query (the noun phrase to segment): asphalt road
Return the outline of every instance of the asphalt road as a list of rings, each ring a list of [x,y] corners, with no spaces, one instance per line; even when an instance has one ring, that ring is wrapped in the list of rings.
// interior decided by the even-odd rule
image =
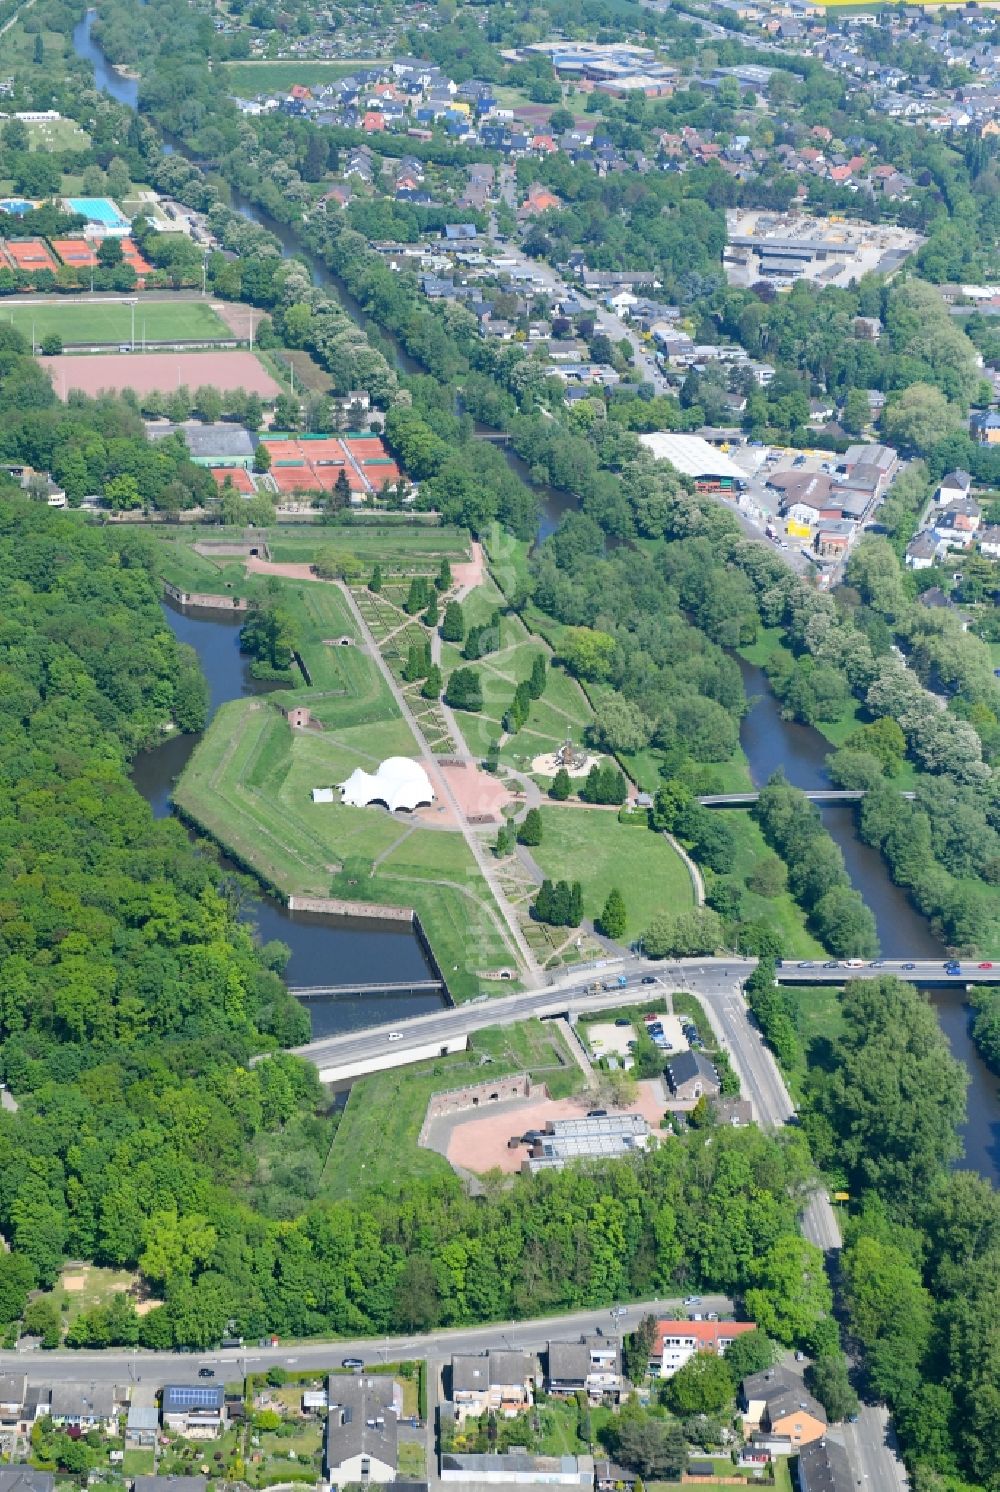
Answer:
[[[440,1040],[444,1042],[492,1026],[564,1012],[571,1003],[573,1010],[594,1010],[616,1006],[627,995],[629,1000],[657,997],[657,986],[641,984],[642,977],[652,978],[667,988],[685,988],[706,999],[732,994],[734,987],[754,970],[755,960],[730,957],[683,960],[668,962],[626,957],[608,961],[584,976],[578,971],[543,988],[472,1002],[408,1019],[320,1039],[296,1050],[322,1069],[325,1065],[363,1064],[386,1053],[391,1038],[393,1055]],[[869,978],[892,973],[919,983],[947,983],[941,960],[917,960],[909,970],[901,960],[882,960],[849,970],[841,962],[832,968],[810,961],[785,964],[778,972],[779,981],[792,983],[841,984],[848,978]],[[727,1045],[745,1041],[744,1023],[732,1011],[720,1013]],[[997,982],[1000,978],[1000,963],[995,969],[981,971],[967,964],[962,971],[962,982]],[[625,972],[627,987],[589,996],[585,991],[595,982],[614,978]],[[785,1123],[787,1112],[771,1122]]]
[[[609,1335],[632,1330],[646,1313],[686,1315],[688,1310],[679,1298],[649,1300],[628,1305],[620,1319],[605,1309],[515,1323],[501,1323],[414,1336],[283,1344],[268,1348],[229,1349],[201,1354],[166,1354],[141,1351],[69,1352],[0,1352],[0,1373],[27,1372],[32,1382],[84,1382],[124,1384],[137,1381],[159,1387],[167,1383],[189,1381],[201,1367],[211,1368],[221,1383],[277,1365],[298,1371],[314,1368],[317,1373],[341,1366],[343,1358],[361,1358],[366,1365],[412,1359],[447,1359],[454,1352],[478,1353],[499,1348],[541,1351],[549,1340],[573,1340],[582,1333],[599,1329]],[[697,1309],[701,1311],[732,1312],[733,1302],[723,1295],[705,1295]]]

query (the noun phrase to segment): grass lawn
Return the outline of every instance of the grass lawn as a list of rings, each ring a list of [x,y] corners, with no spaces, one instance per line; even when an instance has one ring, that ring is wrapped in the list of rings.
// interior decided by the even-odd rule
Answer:
[[[417,1144],[429,1100],[434,1093],[527,1069],[547,1084],[554,1096],[567,1096],[582,1084],[582,1075],[566,1048],[558,1027],[533,1021],[509,1028],[490,1028],[473,1034],[470,1050],[429,1062],[369,1075],[353,1085],[322,1179],[323,1195],[339,1199],[368,1189],[381,1193],[397,1189],[404,1179],[453,1174],[444,1157]]]
[[[398,1447],[398,1474],[401,1481],[420,1482],[426,1481],[426,1457],[424,1445],[411,1441],[400,1441]]]
[[[387,582],[392,575],[435,574],[444,556],[453,563],[468,560],[470,555],[468,531],[453,526],[411,522],[402,514],[398,521],[384,520],[377,522],[349,521],[302,530],[272,530],[269,535],[269,547],[272,558],[278,562],[310,562],[320,548],[331,546],[355,554],[368,568],[378,561]]]
[[[216,528],[211,530],[201,529],[194,535],[172,531],[154,531],[149,536],[155,542],[158,573],[162,579],[186,592],[251,596],[263,590],[266,582],[263,576],[247,576],[243,559],[231,556],[221,556],[217,559],[196,553],[192,541],[225,543],[242,541],[243,529]]]
[[[284,92],[299,84],[308,87],[332,82],[351,73],[360,66],[373,65],[385,59],[366,58],[341,61],[309,60],[297,61],[257,61],[249,60],[225,63],[218,69],[224,76],[228,86],[247,97],[264,92]]]
[[[742,898],[742,920],[763,922],[781,938],[785,956],[792,958],[824,957],[823,947],[807,929],[805,915],[787,890],[773,898],[765,898],[746,888],[745,879],[762,856],[771,853],[756,822],[746,809],[716,809],[712,812],[725,814],[725,822],[735,838],[735,851],[730,873],[717,879],[729,881],[739,888]]]
[[[82,151],[90,147],[90,137],[75,121],[68,119],[46,120],[26,122],[31,150],[59,151],[68,150]]]
[[[106,1303],[115,1295],[132,1289],[139,1276],[131,1271],[100,1267],[87,1263],[66,1265],[51,1291],[47,1292],[47,1298],[52,1299],[62,1314],[65,1328],[73,1325],[81,1314]]]
[[[408,825],[381,809],[312,803],[311,788],[341,783],[357,765],[372,771],[386,755],[417,755],[416,743],[399,715],[385,715],[380,704],[390,696],[375,690],[370,697],[347,696],[343,704],[345,727],[335,721],[338,702],[331,694],[317,703],[328,719],[324,732],[292,732],[281,714],[262,697],[229,702],[219,710],[176,787],[175,801],[228,850],[280,892],[414,907],[454,995],[463,999],[482,992],[476,972],[515,964],[498,910],[461,834]],[[366,724],[353,723],[361,709],[372,717]],[[301,689],[292,698],[310,700],[313,692]],[[358,662],[375,667],[359,654]]]
[[[122,1468],[123,1476],[132,1477],[142,1475],[152,1475],[155,1470],[155,1454],[153,1449],[144,1449],[140,1450],[125,1450]]]
[[[187,340],[213,341],[230,339],[232,334],[206,302],[181,300],[164,302],[140,299],[135,308],[134,324],[131,305],[100,302],[81,304],[51,299],[20,306],[0,305],[0,321],[8,321],[30,339],[33,325],[36,343],[52,332],[60,335],[67,346],[75,344],[104,344],[116,347],[130,342],[134,325],[136,341],[140,340],[144,326],[147,341]]]
[[[530,851],[546,876],[553,879],[580,880],[583,888],[584,915],[598,918],[610,890],[617,885],[624,898],[628,915],[626,941],[638,937],[656,914],[693,904],[693,894],[687,869],[663,837],[644,828],[620,824],[615,813],[595,808],[543,807],[543,843]]]

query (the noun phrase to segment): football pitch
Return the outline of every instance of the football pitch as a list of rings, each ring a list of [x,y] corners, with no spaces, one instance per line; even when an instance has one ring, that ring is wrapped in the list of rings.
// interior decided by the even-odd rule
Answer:
[[[11,305],[0,302],[0,322],[12,323],[30,342],[33,328],[36,346],[49,334],[59,334],[65,346],[81,345],[118,347],[131,342],[133,327],[133,310],[130,305],[118,303],[68,303],[54,299],[29,304]],[[232,339],[233,335],[206,301],[145,301],[140,298],[134,309],[134,333],[136,342],[193,341],[207,342]]]

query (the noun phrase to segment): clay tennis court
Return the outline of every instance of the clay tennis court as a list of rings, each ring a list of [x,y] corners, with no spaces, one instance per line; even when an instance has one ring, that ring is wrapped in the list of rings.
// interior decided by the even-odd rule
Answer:
[[[42,364],[50,374],[56,394],[64,400],[73,389],[95,397],[99,392],[131,388],[140,396],[156,391],[168,394],[183,384],[192,390],[206,384],[226,393],[241,388],[270,400],[280,393],[280,387],[253,354],[243,349],[212,352],[148,353],[64,355],[45,359]]]
[[[211,474],[219,487],[223,487],[228,477],[238,492],[248,496],[254,495],[256,490],[250,475],[244,468],[238,467],[217,467],[211,469]]]

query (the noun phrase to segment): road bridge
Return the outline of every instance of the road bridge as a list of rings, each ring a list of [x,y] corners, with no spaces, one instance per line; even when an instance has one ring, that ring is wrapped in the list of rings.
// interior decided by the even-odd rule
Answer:
[[[295,1053],[316,1064],[322,1081],[342,1081],[358,1075],[426,1060],[466,1049],[469,1037],[480,1029],[532,1019],[588,1013],[661,999],[667,990],[691,990],[707,1003],[733,994],[755,968],[757,960],[730,956],[669,961],[628,958],[611,961],[585,977],[578,972],[548,986],[468,1003],[320,1039],[297,1048]],[[879,959],[855,968],[842,961],[783,963],[776,972],[778,983],[840,985],[851,979],[895,975],[917,985],[1000,983],[1000,963],[983,969],[972,963],[961,965],[958,976],[949,976],[940,960]]]

